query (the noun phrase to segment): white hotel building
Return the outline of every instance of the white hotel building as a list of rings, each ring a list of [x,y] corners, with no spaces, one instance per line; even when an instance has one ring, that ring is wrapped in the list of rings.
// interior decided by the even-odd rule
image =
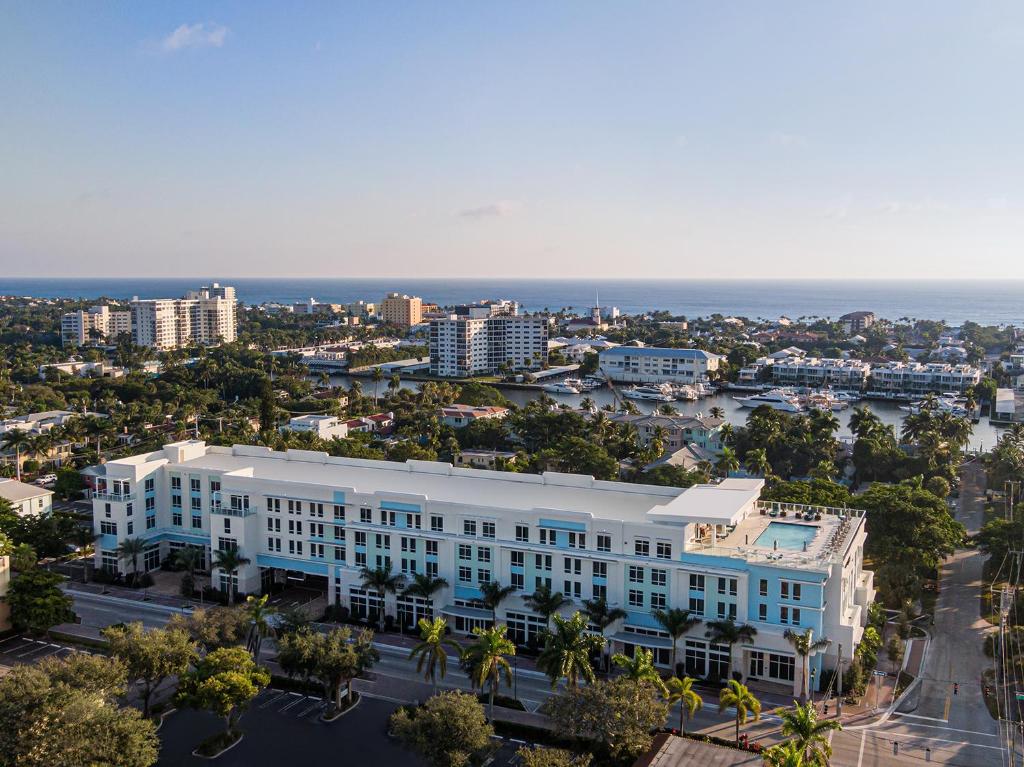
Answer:
[[[212,447],[201,441],[183,441],[154,452],[108,462],[93,504],[99,567],[129,569],[114,551],[127,536],[148,540],[143,566],[152,570],[177,547],[198,546],[209,563],[211,550],[235,545],[252,561],[237,573],[237,590],[254,593],[286,578],[301,578],[362,618],[374,621],[380,608],[410,627],[421,617],[444,614],[458,634],[490,621],[491,613],[479,604],[480,585],[493,579],[520,589],[499,606],[498,616],[518,643],[527,644],[543,629],[544,619],[527,609],[523,597],[544,583],[572,598],[566,615],[588,598],[604,596],[628,614],[606,631],[613,650],[631,652],[638,646],[653,648],[658,664],[669,664],[671,641],[652,618],[653,609],[682,607],[708,620],[731,618],[758,628],[754,643],[735,649],[735,666],[745,677],[799,689],[800,664],[783,632],[811,628],[834,643],[810,661],[820,680],[823,668],[834,668],[840,643],[847,659],[861,637],[873,591],[871,573],[862,569],[864,518],[859,511],[819,509],[820,518],[805,520],[789,506],[786,520],[758,500],[762,480],[738,479],[687,489],[598,481],[588,476],[548,473],[537,475],[454,468],[444,463],[411,461],[400,463],[330,457],[323,453],[290,450],[284,453],[254,446]],[[449,583],[432,600],[388,594],[384,600],[362,588],[360,569],[389,565],[408,577],[417,572],[443,578]],[[701,628],[679,641],[679,658],[692,676],[723,676],[728,664],[728,647],[709,645]],[[213,581],[227,587],[228,575],[214,570]]]
[[[710,372],[718,370],[721,356],[698,349],[687,348],[636,347],[623,345],[601,351],[599,355],[599,368],[615,382],[649,383],[672,382],[693,384],[708,381]]]
[[[138,345],[162,349],[170,349],[194,344],[210,346],[234,342],[237,338],[237,305],[234,288],[213,283],[196,291],[190,291],[181,299],[136,299],[131,302],[132,328],[134,342]]]

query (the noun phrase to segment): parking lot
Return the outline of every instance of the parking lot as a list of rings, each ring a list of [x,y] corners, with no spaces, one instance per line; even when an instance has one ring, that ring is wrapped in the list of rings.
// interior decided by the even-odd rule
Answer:
[[[46,657],[64,657],[76,652],[83,652],[94,654],[87,649],[53,641],[45,638],[37,639],[20,634],[0,640],[0,665],[12,666],[17,664],[32,663]]]
[[[249,707],[297,719],[308,718],[313,721],[322,713],[327,706],[327,702],[323,697],[290,691],[285,691],[274,688],[267,688],[261,692]]]

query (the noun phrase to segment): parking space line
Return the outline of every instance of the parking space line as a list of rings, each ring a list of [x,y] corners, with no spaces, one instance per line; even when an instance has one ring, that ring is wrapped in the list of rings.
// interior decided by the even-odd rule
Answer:
[[[38,642],[39,647],[33,645],[23,652],[17,654],[16,657],[21,657],[34,654],[42,650],[47,648],[48,644],[44,642]]]
[[[260,709],[266,708],[272,704],[276,701],[287,695],[288,694],[282,691],[278,691],[278,694],[274,696],[270,699],[262,703],[259,707]]]
[[[289,693],[289,695],[295,695],[297,696],[296,700],[295,700],[278,710],[279,713],[283,713],[294,707],[300,703],[305,700],[305,696],[301,695],[297,693]]]
[[[318,699],[314,703],[299,713],[297,716],[301,718],[304,717],[313,711],[324,707],[324,703]]]
[[[21,634],[15,634],[0,641],[0,645],[10,641],[24,638]]]

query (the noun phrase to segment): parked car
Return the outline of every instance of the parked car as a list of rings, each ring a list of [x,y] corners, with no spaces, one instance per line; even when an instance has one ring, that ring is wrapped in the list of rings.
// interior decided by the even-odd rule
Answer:
[[[35,484],[42,486],[46,486],[55,484],[57,480],[57,475],[52,473],[41,476],[35,480]]]

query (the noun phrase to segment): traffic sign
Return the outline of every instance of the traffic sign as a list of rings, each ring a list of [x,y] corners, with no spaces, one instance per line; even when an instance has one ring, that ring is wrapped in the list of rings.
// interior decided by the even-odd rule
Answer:
[[[1019,701],[1024,701],[1024,693],[1020,692],[1016,692],[1015,695],[1015,699]]]

